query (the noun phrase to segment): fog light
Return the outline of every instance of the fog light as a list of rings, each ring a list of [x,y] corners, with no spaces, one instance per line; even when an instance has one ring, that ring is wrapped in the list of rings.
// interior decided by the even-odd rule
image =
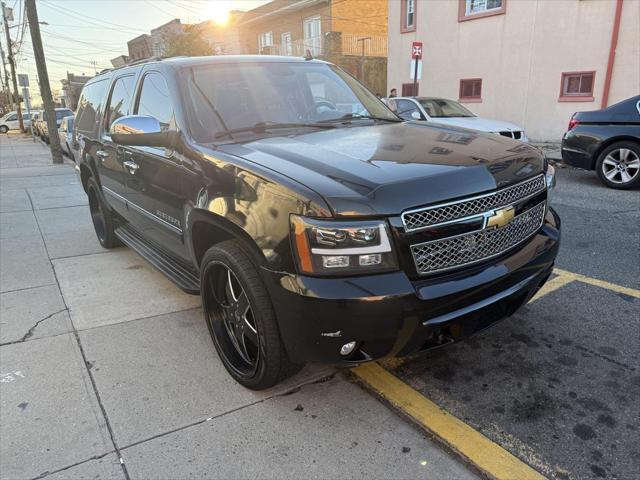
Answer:
[[[343,345],[340,350],[340,354],[343,356],[347,356],[353,352],[356,346],[356,342],[352,341]]]
[[[361,255],[359,257],[359,264],[362,266],[378,265],[382,263],[382,255],[378,253],[373,254]]]
[[[322,256],[323,266],[326,268],[343,268],[349,266],[349,256],[344,256],[335,255],[333,256]]]

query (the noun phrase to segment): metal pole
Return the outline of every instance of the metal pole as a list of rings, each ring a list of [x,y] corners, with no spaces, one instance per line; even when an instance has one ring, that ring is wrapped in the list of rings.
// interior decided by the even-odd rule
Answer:
[[[360,81],[365,84],[365,77],[364,79],[365,73],[364,63],[365,55],[365,41],[370,40],[371,40],[371,37],[364,37],[356,40],[356,41],[361,43],[361,50],[360,71]]]
[[[13,100],[16,105],[17,115],[18,113],[19,127],[22,133],[24,130],[24,126],[21,109],[18,91],[17,80],[15,69],[15,64],[13,55],[10,35],[9,30],[8,20],[6,16],[6,6],[4,2],[1,3],[4,26],[6,37],[8,53],[8,58],[11,70],[13,90]]]
[[[414,96],[418,96],[418,69],[418,60],[419,62],[418,58],[414,59],[415,64],[414,67],[414,75],[413,94]]]
[[[37,68],[38,76],[40,80],[40,87],[47,123],[49,142],[53,163],[63,163],[62,151],[60,145],[56,117],[47,70],[40,32],[35,0],[25,0],[25,6],[31,34],[33,52]]]
[[[8,71],[7,72],[5,57],[5,53],[2,47],[2,42],[0,38],[0,55],[2,66],[2,70],[4,71],[3,92],[7,104],[11,104],[10,91],[10,87]]]

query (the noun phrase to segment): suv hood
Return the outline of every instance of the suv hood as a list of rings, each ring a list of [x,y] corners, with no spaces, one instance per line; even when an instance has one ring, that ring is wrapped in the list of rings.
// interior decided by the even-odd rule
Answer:
[[[486,132],[515,131],[523,131],[523,128],[512,123],[479,117],[453,117],[449,118],[434,118],[431,120],[435,123],[443,124],[478,130]]]
[[[219,145],[219,149],[227,153],[244,158],[285,175],[306,186],[324,197],[336,216],[381,215],[397,215],[406,209],[485,192],[523,180],[543,171],[543,158],[537,149],[526,144],[500,136],[421,122],[369,126],[355,126],[289,136],[270,137],[246,143]]]

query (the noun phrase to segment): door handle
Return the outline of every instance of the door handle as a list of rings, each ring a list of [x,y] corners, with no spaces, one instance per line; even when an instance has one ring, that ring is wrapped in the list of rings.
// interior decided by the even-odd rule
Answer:
[[[140,168],[138,164],[132,161],[125,161],[124,163],[123,161],[123,166],[128,170],[131,175],[134,175],[137,171]]]
[[[98,150],[96,153],[97,157],[102,161],[103,161],[109,157],[109,155],[106,151],[102,150]]]

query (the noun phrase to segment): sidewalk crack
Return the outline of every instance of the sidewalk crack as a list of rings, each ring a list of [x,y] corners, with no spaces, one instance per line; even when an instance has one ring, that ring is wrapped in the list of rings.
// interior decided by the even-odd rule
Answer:
[[[24,342],[32,337],[37,327],[43,322],[47,320],[60,313],[67,311],[67,309],[65,308],[52,313],[45,317],[37,321],[24,335],[21,339],[4,343],[0,343],[0,346],[15,344]]]

